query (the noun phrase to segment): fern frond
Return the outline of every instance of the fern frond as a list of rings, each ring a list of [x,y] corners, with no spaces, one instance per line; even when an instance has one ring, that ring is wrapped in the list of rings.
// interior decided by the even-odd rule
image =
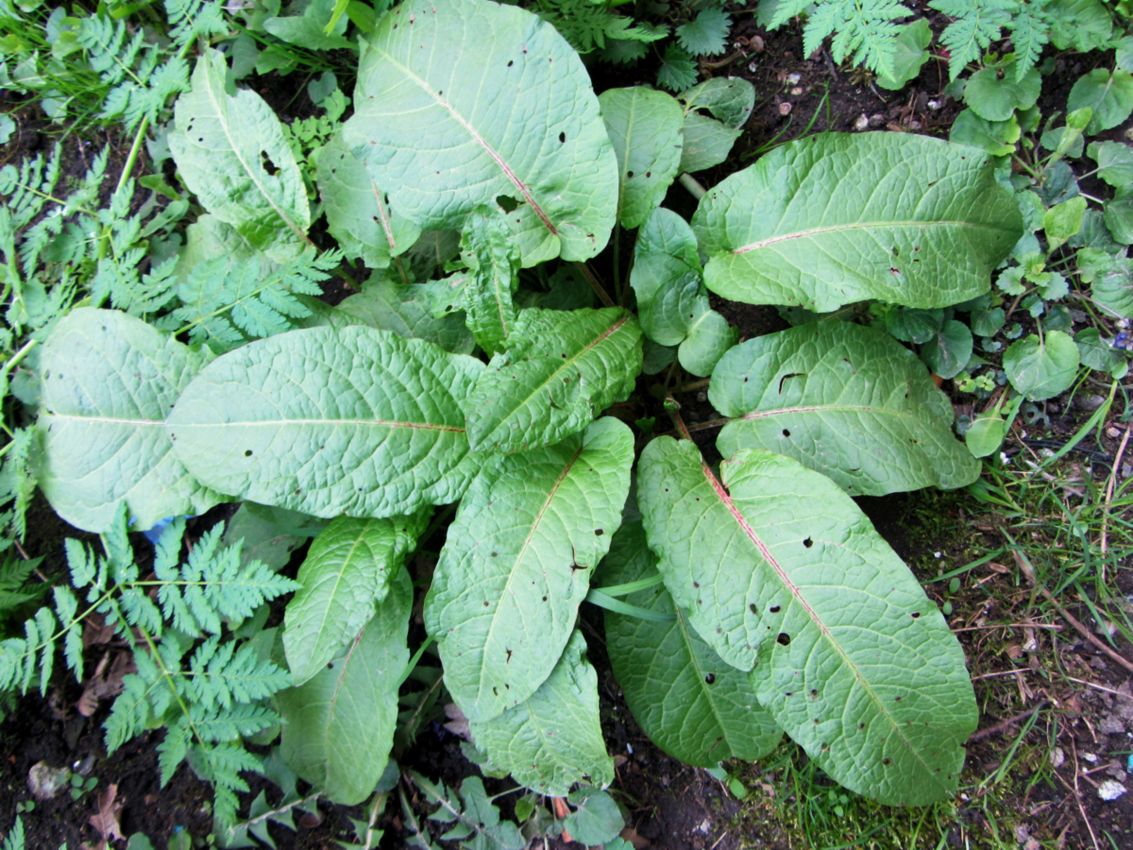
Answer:
[[[141,29],[131,36],[125,20],[116,21],[101,13],[81,18],[75,39],[85,52],[89,63],[107,90],[99,114],[102,119],[120,119],[129,131],[133,131],[145,120],[156,121],[169,98],[188,89],[189,67],[185,59],[177,55],[163,59],[163,51],[155,45],[148,44]]]
[[[236,792],[247,792],[249,787],[246,781],[239,775],[243,772],[262,772],[262,761],[238,743],[226,743],[213,746],[194,746],[190,748],[189,759],[197,774],[215,785],[214,816],[222,827],[228,827],[235,824],[238,805]]]
[[[213,637],[202,643],[194,653],[190,661],[186,690],[192,704],[206,710],[216,706],[227,710],[237,703],[248,703],[267,698],[291,684],[290,673],[269,661],[261,660],[252,646],[234,641],[221,642],[219,638]]]
[[[21,818],[17,817],[11,830],[0,845],[0,850],[25,850],[25,833],[23,824]]]
[[[182,303],[159,323],[164,328],[188,333],[192,343],[206,343],[216,350],[228,350],[250,340],[270,336],[293,328],[299,320],[312,316],[312,308],[302,299],[322,295],[321,284],[341,262],[342,254],[338,250],[318,254],[308,249],[283,266],[264,268],[266,263],[258,256],[243,258],[222,257],[200,263],[189,272],[177,288],[177,296]]]
[[[224,19],[223,4],[222,0],[164,0],[166,19],[169,25],[169,35],[176,45],[183,45],[200,38],[225,34],[228,29]]]
[[[1046,9],[1049,0],[1033,0],[1030,2],[1021,4],[1011,19],[1011,40],[1015,55],[1015,78],[1017,82],[1022,80],[1026,73],[1037,65],[1043,49],[1048,42],[1052,20]]]
[[[36,479],[32,466],[36,442],[35,430],[29,428],[20,428],[13,432],[10,440],[4,450],[3,462],[0,468],[0,504],[7,503],[11,506],[0,525],[7,530],[5,543],[9,544],[14,540],[22,540],[26,534],[26,515],[35,493]],[[8,376],[3,374],[4,395],[7,395]],[[0,610],[6,607],[0,595]],[[0,580],[0,593],[5,585]],[[0,544],[0,550],[7,547]]]
[[[1020,5],[1019,0],[933,0],[929,4],[930,8],[955,18],[940,35],[940,42],[949,52],[949,71],[951,80],[955,80],[969,63],[977,62],[994,41],[999,40]]]
[[[187,756],[191,737],[187,722],[183,721],[167,725],[164,737],[157,747],[161,787],[165,787],[172,778],[177,769]]]
[[[34,585],[29,583],[29,579],[42,562],[42,558],[26,559],[12,558],[10,553],[0,565],[0,627],[4,626],[14,609],[19,608],[37,600],[42,597],[47,588],[45,584]]]

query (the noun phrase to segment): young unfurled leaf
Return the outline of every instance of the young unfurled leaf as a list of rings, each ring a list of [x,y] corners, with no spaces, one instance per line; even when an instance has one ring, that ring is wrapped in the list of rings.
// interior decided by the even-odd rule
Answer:
[[[716,446],[726,458],[745,448],[761,448],[784,454],[832,478],[851,494],[879,495],[931,486],[954,488],[969,484],[978,476],[980,465],[952,434],[953,407],[914,354],[887,335],[872,328],[835,321],[813,323],[749,340],[727,352],[716,366],[709,387],[709,399],[719,412],[733,419],[721,430]]]
[[[709,259],[705,269],[705,285],[720,296],[749,303],[797,305],[822,313],[868,297],[919,308],[944,306],[977,296],[989,288],[991,270],[1016,242],[1022,230],[1019,210],[1010,192],[998,185],[986,161],[968,148],[910,134],[870,133],[855,135],[829,134],[791,142],[763,157],[757,164],[729,177],[706,194],[693,220],[693,227]]]
[[[615,219],[617,165],[586,70],[578,56],[554,29],[527,10],[476,0],[448,0],[443,4],[410,0],[386,15],[364,43],[355,96],[356,113],[344,126],[344,138],[390,196],[395,207],[424,228],[462,228],[466,215],[503,197],[518,205],[508,217],[525,267],[557,256],[582,261],[597,254],[606,244]]]
[[[277,697],[284,720],[282,750],[289,767],[336,803],[353,806],[366,798],[374,789],[386,766],[397,721],[397,691],[410,656],[406,644],[413,594],[410,576],[400,569],[387,595],[343,655],[302,686],[281,692]]]
[[[390,332],[358,327],[295,330],[249,344],[216,359],[186,387],[167,421],[178,459],[218,491],[322,517],[349,516],[392,516],[409,513],[423,505],[444,503],[460,498],[478,463],[470,455],[462,410],[483,364],[466,356],[452,355],[425,341],[403,339]]]
[[[56,512],[75,527],[99,533],[110,528],[120,505],[125,504],[138,530],[147,529],[167,516],[202,513],[222,498],[195,479],[175,456],[164,422],[173,404],[208,358],[139,320],[116,311],[79,308],[58,322],[43,347],[40,364],[42,391],[38,428],[43,438],[43,458],[39,478],[42,490]]]
[[[328,228],[348,257],[359,257],[370,268],[386,268],[392,259],[408,250],[420,235],[420,229],[391,208],[388,196],[370,176],[365,166],[342,140],[341,131],[313,155],[317,182],[326,213]]]
[[[659,208],[652,212],[638,234],[630,280],[636,295],[642,328],[649,339],[663,345],[679,345],[678,356],[683,367],[692,374],[707,376],[718,360],[736,341],[737,333],[722,316],[710,308],[708,296],[701,279],[701,269],[695,236],[685,220],[667,209]]]
[[[323,309],[309,322],[310,326],[327,325],[340,328],[355,325],[387,330],[406,338],[422,339],[435,344],[452,353],[469,355],[475,347],[475,343],[459,313],[436,316],[433,309],[439,287],[448,286],[443,280],[424,284],[400,283],[393,279],[389,271],[380,271],[375,273],[364,283],[361,291],[349,296],[337,305]]]
[[[490,719],[470,722],[470,729],[475,742],[486,754],[492,766],[510,773],[515,780],[537,793],[565,797],[573,785],[584,782],[604,787],[614,779],[613,762],[606,750],[599,721],[597,674],[585,658],[586,643],[580,632],[575,630],[551,674],[527,700]]]
[[[425,605],[425,624],[439,644],[446,686],[469,720],[487,720],[528,699],[552,672],[574,627],[577,608],[587,592],[590,574],[606,551],[619,522],[629,486],[629,472],[633,459],[633,438],[628,426],[608,417],[592,424],[585,432],[552,447],[492,459],[472,483],[449,530]]]
[[[599,98],[602,114],[617,156],[619,175],[618,222],[626,227],[635,228],[640,226],[652,210],[658,207],[676,176],[681,158],[683,114],[679,103],[670,95],[647,87],[608,89]]]
[[[752,675],[726,664],[690,625],[686,612],[674,607],[670,596],[662,584],[627,595],[624,601],[670,618],[664,623],[606,611],[605,618],[607,648],[613,670],[632,714],[652,741],[675,758],[695,766],[714,767],[725,758],[757,759],[772,751],[783,735],[769,714],[757,703]],[[639,520],[621,527],[599,572],[603,584],[625,584],[655,575],[657,558],[647,547],[643,527]]]
[[[208,49],[200,56],[192,78],[192,89],[176,101],[175,130],[169,134],[169,145],[182,179],[211,214],[236,228],[251,244],[282,260],[295,254],[305,239],[311,217],[304,185],[295,157],[283,136],[281,125],[271,108],[256,94],[244,89],[231,96],[225,91],[226,61],[219,51]]]
[[[495,356],[481,374],[466,403],[470,444],[478,451],[515,452],[556,443],[586,427],[604,408],[628,396],[641,369],[641,331],[634,317],[619,307],[568,311],[526,309],[516,319],[506,352]]]
[[[301,685],[322,670],[356,635],[373,614],[374,604],[385,598],[390,582],[414,547],[428,520],[429,511],[425,510],[408,516],[383,519],[358,519],[343,517],[335,520],[315,538],[297,576],[300,588],[289,602],[285,611],[283,641],[289,667],[297,685]]]
[[[745,79],[716,77],[702,82],[678,95],[684,111],[684,124],[682,130],[683,145],[681,153],[680,170],[686,172],[700,171],[724,162],[754,107],[755,95],[754,87]]]
[[[659,569],[676,605],[688,613],[689,622],[725,661],[743,670],[753,670],[757,697],[778,723],[829,774],[845,787],[888,804],[921,804],[950,797],[955,791],[964,754],[961,744],[976,726],[976,705],[959,643],[911,573],[870,525],[868,519],[833,482],[786,457],[756,450],[743,451],[722,464],[720,478],[705,464],[694,443],[660,436],[647,446],[638,465],[637,492],[649,544],[659,557]]]
[[[516,310],[512,296],[518,284],[518,252],[512,241],[506,222],[501,214],[477,211],[470,214],[462,239],[462,256],[469,269],[460,293],[468,327],[482,349],[490,355],[506,349],[509,336],[516,321]]]

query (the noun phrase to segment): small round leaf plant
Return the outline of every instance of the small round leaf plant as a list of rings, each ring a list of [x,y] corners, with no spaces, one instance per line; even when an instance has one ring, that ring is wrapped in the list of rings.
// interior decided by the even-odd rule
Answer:
[[[410,0],[389,12],[363,41],[351,116],[315,155],[317,198],[309,197],[276,115],[251,91],[225,92],[226,58],[211,49],[201,55],[168,139],[181,178],[200,204],[180,273],[232,251],[259,253],[266,269],[306,250],[320,210],[341,250],[373,270],[361,290],[333,308],[319,303],[309,324],[240,345],[186,344],[149,317],[89,306],[60,320],[41,353],[40,486],[64,520],[100,532],[123,507],[140,530],[169,515],[200,514],[217,503],[244,500],[330,520],[311,545],[278,635],[293,685],[278,695],[284,757],[300,775],[340,803],[357,803],[373,790],[392,748],[413,592],[405,566],[440,505],[455,505],[424,600],[424,623],[442,664],[445,685],[490,765],[539,793],[565,795],[575,782],[610,783],[614,768],[601,736],[597,682],[577,620],[582,601],[623,597],[605,616],[605,642],[614,672],[640,725],[662,748],[694,766],[765,755],[785,732],[844,787],[888,804],[925,804],[954,795],[977,708],[960,646],[934,604],[850,497],[972,483],[980,464],[951,433],[952,408],[915,355],[879,330],[821,315],[864,300],[931,309],[978,297],[1022,232],[1018,208],[976,149],[907,134],[824,134],[783,145],[705,193],[690,221],[663,206],[669,186],[713,145],[727,147],[751,109],[752,91],[743,81],[710,80],[678,98],[640,86],[595,94],[581,60],[551,26],[522,9],[481,0]],[[726,421],[717,437],[718,465],[704,455],[678,416],[671,435],[630,428],[643,373],[708,377],[708,398]],[[710,304],[708,292],[741,303],[806,308],[804,324],[745,341]],[[615,278],[612,294],[586,263],[608,247]]]

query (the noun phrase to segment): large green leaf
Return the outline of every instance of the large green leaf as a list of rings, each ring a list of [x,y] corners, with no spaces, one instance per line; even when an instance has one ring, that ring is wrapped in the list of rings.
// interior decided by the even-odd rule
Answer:
[[[472,483],[447,536],[425,605],[426,628],[438,641],[447,687],[468,718],[487,720],[528,699],[550,675],[572,631],[578,605],[587,593],[590,573],[608,549],[611,536],[620,523],[633,457],[633,437],[627,426],[609,417],[594,422],[584,433],[551,447],[491,460]]]
[[[574,631],[561,657],[548,678],[527,700],[489,720],[469,722],[475,744],[484,751],[492,767],[505,771],[516,781],[537,793],[554,796],[566,796],[577,782],[606,787],[614,778],[613,762],[606,750],[599,721],[599,704],[596,672],[585,658],[586,644],[580,632]]]
[[[341,517],[332,521],[314,540],[296,578],[301,586],[287,604],[284,619],[283,645],[294,682],[300,685],[319,673],[356,635],[373,614],[374,604],[385,598],[390,582],[416,544],[428,521],[429,511],[423,510],[409,516],[380,519]]]
[[[997,184],[986,159],[969,148],[910,134],[866,133],[853,135],[827,134],[787,143],[707,192],[693,220],[694,229],[710,259],[704,271],[707,288],[726,298],[749,303],[795,305],[822,312],[867,298],[919,307],[947,306],[976,296],[989,288],[991,271],[1022,233],[1021,218],[1011,192]]]
[[[531,309],[521,311],[512,329],[506,352],[493,357],[486,370],[480,375],[468,401],[468,434],[471,445],[478,451],[492,450],[510,452],[554,444],[571,434],[579,432],[610,404],[623,400],[631,393],[642,362],[642,334],[635,318],[620,307],[566,311]]]
[[[475,470],[475,461],[470,458],[462,407],[483,364],[469,357],[449,354],[432,344],[365,327],[319,328],[292,331],[249,344],[214,360],[187,386],[167,420],[177,456],[196,477],[221,492],[318,516],[391,516],[409,513],[423,505],[445,503],[459,498]]]
[[[340,132],[314,154],[317,182],[326,213],[328,228],[347,256],[361,258],[366,265],[373,268],[386,268],[392,259],[408,250],[421,234],[418,227],[391,208],[388,196],[371,178],[364,165],[343,141]]]
[[[389,595],[378,605],[372,618],[356,636],[346,652],[304,685],[281,692],[276,696],[283,719],[282,753],[287,764],[299,775],[336,803],[355,806],[367,797],[374,789],[385,768],[391,749],[397,721],[398,688],[410,656],[406,644],[413,595],[411,581],[403,569],[391,586]]]
[[[607,89],[599,98],[602,114],[617,156],[619,176],[618,220],[624,227],[638,228],[654,208],[658,207],[676,176],[681,157],[683,113],[679,103],[668,94],[646,87]]]
[[[518,205],[510,217],[525,267],[556,256],[579,261],[596,255],[607,243],[616,212],[617,163],[585,69],[577,54],[553,28],[529,11],[479,0],[411,0],[386,15],[364,44],[354,99],[356,113],[344,126],[345,138],[405,215],[427,228],[461,228],[466,214],[503,196]]]
[[[169,146],[181,178],[211,214],[234,227],[250,244],[278,255],[291,255],[305,239],[311,218],[304,184],[292,150],[284,138],[282,127],[271,108],[257,94],[243,89],[231,96],[225,91],[226,60],[219,51],[207,49],[199,58],[192,77],[192,88],[176,101],[174,129],[169,135]]]
[[[40,366],[42,392],[39,420],[43,451],[38,477],[41,488],[56,512],[71,525],[93,532],[108,531],[124,502],[137,530],[147,529],[167,516],[202,513],[221,499],[195,480],[175,456],[163,421],[177,398],[207,358],[136,318],[114,311],[80,307],[59,321],[42,347]]]
[[[954,794],[964,754],[962,744],[977,724],[976,706],[960,645],[916,580],[852,501],[833,482],[788,458],[763,451],[747,450],[722,464],[722,480],[705,464],[693,443],[660,436],[647,446],[638,465],[637,492],[649,544],[657,554],[666,586],[697,632],[731,665],[754,672],[757,698],[784,730],[832,777],[851,790],[889,804],[923,804]]]
[[[749,81],[735,77],[715,77],[704,81],[681,93],[678,97],[682,104],[684,117],[680,171],[691,172],[707,169],[725,161],[754,107],[755,97],[754,88]]]
[[[772,750],[783,735],[776,724],[756,700],[752,674],[727,665],[692,628],[685,613],[674,607],[665,586],[659,585],[627,595],[624,601],[669,619],[657,621],[606,611],[605,634],[611,665],[632,714],[647,735],[662,749],[682,762],[712,768],[725,758],[758,759]],[[656,575],[656,556],[649,550],[640,520],[622,525],[599,572],[603,584],[629,583]]]
[[[851,494],[879,495],[931,486],[954,488],[969,484],[978,476],[980,464],[952,434],[953,409],[947,397],[938,389],[917,357],[887,334],[868,327],[837,321],[814,323],[751,339],[731,349],[715,367],[709,387],[709,400],[724,416],[735,417],[719,434],[716,445],[725,458],[744,448],[762,448],[784,454],[832,478]]]

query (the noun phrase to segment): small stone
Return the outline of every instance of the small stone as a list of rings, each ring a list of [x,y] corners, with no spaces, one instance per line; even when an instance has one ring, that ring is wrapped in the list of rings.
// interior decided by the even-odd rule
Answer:
[[[940,100],[930,99],[927,103],[927,108],[933,111],[937,111],[942,108],[942,104]]]
[[[798,84],[801,80],[801,73],[794,72],[787,75],[786,80],[788,84],[793,86]]]
[[[762,52],[766,46],[761,36],[757,35],[754,35],[749,38],[749,43],[752,49],[757,52]]]
[[[1121,434],[1120,429],[1113,425],[1107,427],[1105,432],[1107,436],[1113,439],[1118,438]]]
[[[1050,762],[1052,767],[1056,769],[1062,766],[1065,761],[1065,751],[1060,747],[1055,746],[1050,754]]]
[[[1084,752],[1081,754],[1083,760],[1091,764],[1096,764],[1098,760],[1098,756],[1091,752]]]
[[[753,61],[748,64],[747,69],[750,73],[756,73],[759,64]]]
[[[867,129],[869,125],[869,118],[863,113],[856,118],[853,126],[856,131],[862,131]]]
[[[38,801],[42,802],[52,799],[64,788],[68,786],[72,772],[66,767],[53,767],[44,761],[40,761],[33,765],[29,771],[28,778],[28,787],[33,797]]]
[[[1101,719],[1098,728],[1104,734],[1122,734],[1125,730],[1125,725],[1122,719],[1114,714],[1111,714]]]
[[[884,126],[886,122],[885,116],[880,113],[876,113],[868,117],[868,125],[872,128],[878,128]]]
[[[802,87],[797,86],[790,89],[790,94],[793,96],[801,96],[804,92]]]
[[[789,102],[783,102],[778,105],[778,111],[781,116],[785,116],[789,115],[793,108],[793,104]]]
[[[1098,797],[1104,801],[1109,802],[1116,800],[1127,792],[1127,788],[1121,783],[1115,780],[1105,780],[1099,786],[1097,790]]]

